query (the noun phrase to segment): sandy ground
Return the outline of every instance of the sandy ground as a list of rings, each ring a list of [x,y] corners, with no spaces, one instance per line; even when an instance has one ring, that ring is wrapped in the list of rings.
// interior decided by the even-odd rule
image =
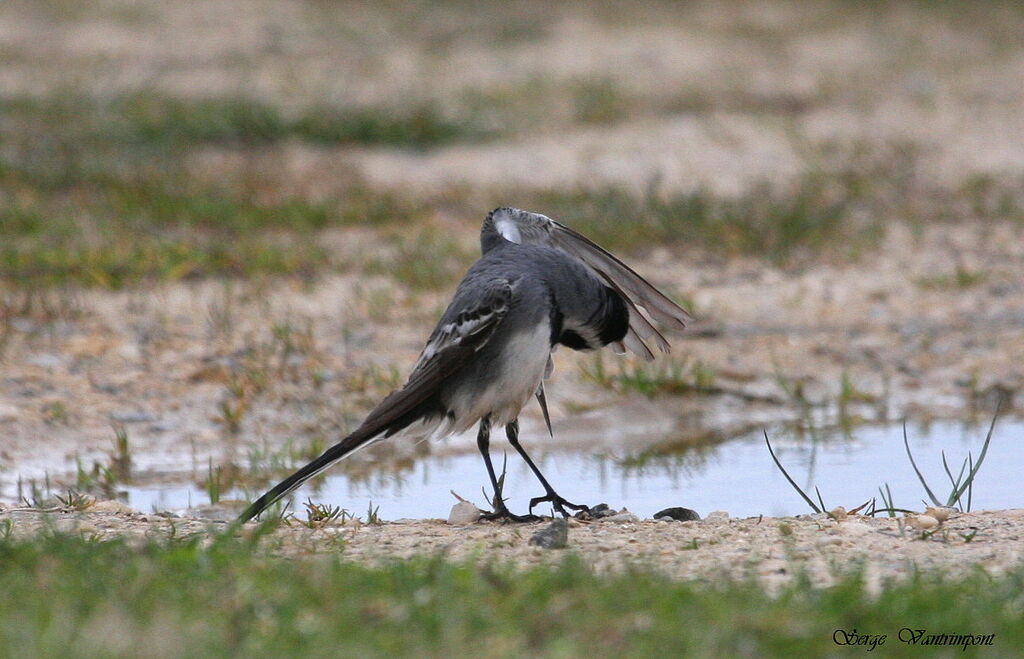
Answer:
[[[837,520],[822,514],[783,518],[732,519],[725,513],[710,513],[704,521],[569,521],[568,544],[564,549],[546,549],[530,544],[530,538],[549,522],[515,525],[485,522],[453,527],[442,520],[402,520],[379,525],[333,524],[311,529],[297,523],[281,526],[262,541],[273,553],[294,557],[338,553],[347,560],[369,564],[439,553],[450,559],[505,563],[523,567],[557,562],[572,552],[598,571],[618,571],[635,567],[653,569],[675,579],[712,581],[724,577],[755,577],[770,591],[806,574],[814,586],[826,587],[845,574],[862,569],[867,589],[876,592],[887,583],[921,572],[957,575],[981,569],[995,577],[1021,564],[1024,533],[1024,509],[955,514],[939,526],[922,531],[906,518],[848,516]],[[118,537],[134,539],[190,536],[223,530],[225,523],[193,518],[167,518],[127,511],[117,502],[102,502],[93,507],[106,512],[41,511],[0,507],[0,525],[11,519],[13,537],[24,537],[48,528],[100,539]]]

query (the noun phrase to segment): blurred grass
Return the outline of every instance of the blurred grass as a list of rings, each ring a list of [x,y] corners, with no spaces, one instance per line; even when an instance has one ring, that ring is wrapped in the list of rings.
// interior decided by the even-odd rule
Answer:
[[[833,642],[835,630],[887,635],[879,650],[890,656],[920,656],[927,648],[901,644],[896,636],[902,627],[952,634],[995,634],[991,650],[1002,656],[1024,656],[1024,630],[1018,622],[1024,576],[1019,569],[997,579],[980,572],[959,578],[919,575],[872,596],[858,575],[842,578],[831,588],[811,589],[799,578],[772,598],[751,581],[675,582],[642,567],[617,575],[600,576],[571,555],[555,566],[515,570],[503,565],[448,562],[441,558],[419,558],[372,568],[345,562],[336,552],[315,557],[275,558],[251,542],[226,538],[149,541],[135,547],[124,541],[100,541],[50,533],[32,540],[0,539],[0,643],[9,657],[128,656],[460,656],[498,657],[821,656],[850,650]],[[976,656],[977,648],[945,650],[958,656]]]
[[[185,146],[206,143],[257,145],[292,140],[324,145],[339,144],[376,145],[423,149],[458,141],[484,139],[490,134],[464,117],[457,120],[446,117],[436,104],[423,102],[384,108],[374,107],[339,107],[323,105],[289,113],[275,106],[255,99],[232,96],[187,98],[170,96],[152,91],[138,91],[104,99],[68,93],[58,93],[43,97],[10,97],[0,99],[0,111],[6,122],[31,126],[38,131],[55,130],[92,144],[123,143],[138,146]]]
[[[63,94],[41,99],[19,98],[0,102],[0,279],[31,286],[70,283],[116,288],[144,281],[202,277],[294,274],[307,277],[330,268],[377,267],[374,255],[342,263],[317,241],[321,231],[334,226],[419,224],[427,212],[424,204],[354,183],[340,186],[327,198],[310,199],[302,193],[281,193],[275,171],[263,171],[252,180],[244,174],[202,179],[189,172],[188,159],[197,147],[244,149],[298,140],[319,144],[370,144],[422,148],[466,137],[474,128],[445,120],[433,106],[417,106],[404,111],[376,109],[341,110],[317,108],[288,119],[281,111],[259,102],[236,98],[186,100],[139,92],[104,101]],[[419,287],[440,285],[439,277],[451,271],[450,260],[436,257],[437,239],[423,244],[427,253],[402,261],[396,275]],[[409,241],[398,241],[398,251],[409,251]]]
[[[784,191],[763,185],[739,197],[725,197],[703,190],[686,193],[661,194],[653,191],[641,193],[613,186],[594,190],[547,190],[528,195],[531,207],[536,208],[612,250],[634,250],[656,244],[695,247],[712,254],[761,256],[777,263],[825,249],[851,256],[861,249],[875,245],[884,236],[885,220],[878,216],[865,215],[860,212],[867,199],[847,188],[839,187],[825,177],[812,173]]]
[[[662,191],[654,181],[646,191],[614,186],[569,189],[404,191],[371,189],[356,181],[334,182],[314,196],[274,159],[274,150],[296,140],[317,144],[358,143],[423,148],[500,133],[509,127],[499,115],[496,126],[481,128],[489,109],[521,96],[512,92],[463,101],[466,117],[449,121],[434,107],[310,110],[291,115],[260,102],[233,97],[188,100],[140,92],[102,101],[70,95],[0,99],[0,280],[28,286],[72,283],[117,288],[149,280],[288,274],[309,277],[334,269],[358,269],[391,277],[418,290],[450,286],[476,254],[426,221],[436,207],[452,208],[469,236],[490,204],[507,203],[550,215],[613,250],[636,253],[655,244],[725,256],[752,255],[780,264],[823,257],[854,257],[877,245],[894,219],[920,223],[943,219],[1022,219],[1024,200],[1015,184],[981,176],[936,196],[921,188],[915,179],[916,155],[899,144],[871,153],[847,146],[822,155],[820,166],[786,186],[760,185],[732,198],[705,191]],[[575,122],[600,124],[618,120],[632,111],[629,96],[609,79],[580,78],[567,87]],[[325,229],[357,225],[382,228],[382,252],[339,256],[319,240]],[[243,167],[197,172],[194,157],[198,149],[214,149],[240,159]],[[325,174],[325,180],[352,178],[351,171]]]
[[[581,232],[609,249],[631,251],[654,245],[697,249],[707,254],[723,256],[755,256],[782,265],[824,258],[854,259],[879,244],[894,220],[919,225],[940,219],[948,221],[976,218],[979,190],[996,197],[992,189],[1006,190],[1007,184],[991,182],[947,194],[932,201],[933,192],[922,185],[916,174],[918,155],[905,145],[895,144],[881,149],[850,145],[824,145],[817,166],[785,185],[758,184],[738,196],[726,196],[702,189],[686,192],[660,190],[656,180],[643,191],[614,186],[526,191],[506,195]],[[1024,208],[1020,194],[1000,196],[1000,219],[1013,218],[1012,209]]]
[[[332,265],[332,257],[317,241],[318,231],[333,226],[411,221],[423,211],[386,194],[354,187],[337,198],[314,202],[300,197],[263,199],[229,184],[216,185],[194,179],[180,170],[152,166],[129,173],[44,166],[37,160],[28,168],[0,161],[0,220],[0,278],[25,284],[81,283],[115,288],[149,279],[176,279],[211,276],[250,276],[262,274],[292,274],[309,276]]]
[[[438,289],[457,281],[479,255],[474,251],[468,251],[462,242],[428,227],[424,227],[414,232],[390,230],[385,232],[385,247],[380,254],[370,254],[364,262],[364,270],[370,274],[387,275],[416,290]]]

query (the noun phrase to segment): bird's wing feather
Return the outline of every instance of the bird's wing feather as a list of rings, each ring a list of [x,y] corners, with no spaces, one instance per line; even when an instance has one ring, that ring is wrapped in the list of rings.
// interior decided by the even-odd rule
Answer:
[[[240,523],[251,519],[306,481],[363,446],[381,437],[390,436],[422,418],[444,412],[435,407],[439,386],[466,363],[469,358],[485,345],[508,312],[513,288],[508,281],[496,281],[484,291],[479,303],[459,315],[454,322],[442,325],[434,332],[424,352],[405,385],[389,395],[373,409],[366,419],[356,430],[315,459],[275,486],[248,507],[239,517]]]
[[[490,284],[473,307],[458,314],[454,321],[439,325],[429,339],[406,384],[386,397],[369,415],[363,425],[381,426],[385,428],[404,416],[413,412],[437,391],[437,386],[458,370],[474,354],[486,344],[509,311],[513,286],[508,280],[497,280]]]
[[[682,330],[692,317],[622,261],[586,237],[543,215],[521,212],[508,212],[495,219],[495,228],[506,239],[520,244],[541,245],[557,248],[585,264],[612,288],[621,294],[629,310],[629,329],[625,337],[615,347],[621,351],[628,349],[644,359],[653,359],[653,354],[644,341],[651,338],[662,352],[668,352],[669,343],[652,323],[651,318],[671,331]],[[649,315],[650,319],[641,312],[641,308]]]

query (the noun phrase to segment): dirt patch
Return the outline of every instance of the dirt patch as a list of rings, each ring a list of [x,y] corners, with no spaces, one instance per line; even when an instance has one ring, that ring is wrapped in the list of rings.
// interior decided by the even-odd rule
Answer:
[[[837,521],[823,514],[783,518],[730,519],[726,513],[711,513],[704,521],[570,521],[567,549],[545,549],[529,544],[530,537],[549,522],[515,525],[485,522],[453,527],[441,520],[403,520],[375,525],[334,523],[311,529],[297,523],[279,527],[261,541],[276,554],[294,558],[326,553],[339,554],[347,560],[371,564],[423,555],[442,554],[454,560],[502,561],[523,567],[556,562],[572,551],[598,571],[618,571],[636,567],[652,568],[674,579],[713,580],[717,578],[755,576],[770,590],[806,575],[815,586],[827,586],[851,571],[862,570],[869,590],[877,592],[888,582],[903,579],[922,571],[957,575],[980,568],[995,576],[1019,566],[1022,556],[1020,540],[1024,532],[1024,509],[956,514],[935,529],[915,530],[904,518],[874,518],[851,516]],[[101,502],[97,507],[116,512],[69,512],[0,508],[0,525],[9,523],[12,536],[23,537],[49,529],[103,539],[126,537],[132,539],[182,537],[221,531],[225,523],[195,518],[165,518],[128,511],[115,502]]]

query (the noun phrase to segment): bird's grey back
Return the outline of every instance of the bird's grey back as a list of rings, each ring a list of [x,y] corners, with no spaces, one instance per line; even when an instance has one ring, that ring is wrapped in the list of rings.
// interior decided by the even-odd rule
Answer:
[[[438,322],[438,328],[454,321],[460,312],[479,304],[482,292],[487,290],[489,283],[499,279],[513,283],[513,311],[505,321],[513,330],[516,326],[536,323],[540,316],[557,312],[567,318],[583,323],[595,316],[596,308],[605,298],[608,287],[587,267],[561,250],[547,246],[521,245],[508,241],[496,234],[498,239],[491,243],[483,255],[468,271],[456,291],[452,301]]]

